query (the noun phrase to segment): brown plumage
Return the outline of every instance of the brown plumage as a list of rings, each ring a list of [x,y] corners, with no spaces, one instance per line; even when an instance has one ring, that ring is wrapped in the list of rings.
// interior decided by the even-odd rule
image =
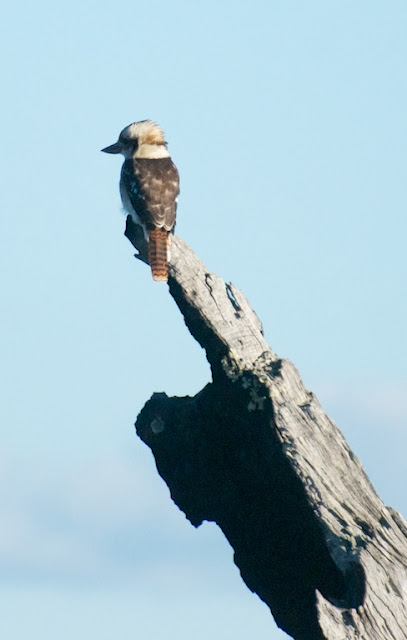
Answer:
[[[131,216],[134,222],[143,228],[145,236],[149,243],[148,250],[149,260],[154,280],[168,282],[168,262],[170,235],[174,231],[179,190],[179,177],[177,169],[170,157],[162,129],[156,124],[148,120],[131,124],[122,131],[117,142],[102,150],[108,153],[121,153],[126,157],[121,170],[120,189],[122,201],[125,209]]]
[[[121,184],[122,200],[127,204],[126,208],[132,215],[133,219],[143,226],[149,241],[148,254],[154,280],[168,282],[168,259],[170,235],[174,231],[177,205],[177,197],[179,190],[179,183],[178,172],[170,157],[156,159],[136,158],[124,162],[121,174]]]
[[[156,281],[168,282],[168,254],[169,232],[163,228],[155,228],[157,229],[148,230],[149,241],[148,248],[148,256],[153,278]]]

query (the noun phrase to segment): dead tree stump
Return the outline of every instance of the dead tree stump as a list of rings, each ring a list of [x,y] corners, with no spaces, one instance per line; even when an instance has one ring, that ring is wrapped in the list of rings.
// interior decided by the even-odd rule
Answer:
[[[407,633],[407,525],[398,512],[384,505],[336,425],[324,412],[314,394],[305,388],[294,365],[276,355],[264,340],[261,323],[241,292],[209,271],[179,236],[172,239],[169,288],[191,334],[205,350],[212,372],[213,381],[194,397],[167,397],[165,393],[154,394],[141,411],[136,423],[137,434],[153,451],[158,471],[169,487],[173,500],[196,528],[205,520],[217,523],[234,549],[234,558],[246,585],[268,605],[278,626],[297,640],[406,640]],[[145,240],[128,218],[125,234],[139,251],[139,259],[146,261]]]

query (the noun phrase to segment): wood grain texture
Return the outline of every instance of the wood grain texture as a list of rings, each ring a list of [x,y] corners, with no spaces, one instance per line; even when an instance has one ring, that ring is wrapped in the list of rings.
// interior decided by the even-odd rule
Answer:
[[[278,358],[265,341],[260,321],[241,292],[211,273],[180,237],[171,238],[169,289],[183,316],[189,331],[205,350],[212,370],[213,381],[194,397],[172,398],[155,393],[142,410],[136,422],[137,433],[153,452],[159,472],[168,485],[173,500],[196,527],[206,520],[217,522],[235,551],[235,561],[247,586],[268,605],[278,625],[296,640],[406,640],[407,633],[407,525],[399,513],[384,505],[372,486],[360,462],[350,449],[336,425],[324,412],[314,394],[305,388],[294,365],[289,361]],[[126,234],[143,256],[143,246],[137,240],[133,224],[128,220]]]

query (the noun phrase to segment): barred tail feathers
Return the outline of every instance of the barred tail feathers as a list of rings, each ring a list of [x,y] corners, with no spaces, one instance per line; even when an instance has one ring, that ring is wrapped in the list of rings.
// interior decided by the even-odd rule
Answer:
[[[148,246],[148,256],[153,278],[156,281],[168,282],[168,254],[169,232],[162,228],[157,228],[152,230],[148,230],[149,241]]]

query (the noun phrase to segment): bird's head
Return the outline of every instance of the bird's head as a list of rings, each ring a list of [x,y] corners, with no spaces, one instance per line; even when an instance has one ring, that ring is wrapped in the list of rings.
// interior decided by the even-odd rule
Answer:
[[[129,125],[122,130],[117,141],[113,144],[101,150],[103,152],[113,154],[122,154],[126,158],[160,158],[169,156],[167,148],[167,144],[164,137],[164,133],[160,126],[149,120],[143,120]]]

